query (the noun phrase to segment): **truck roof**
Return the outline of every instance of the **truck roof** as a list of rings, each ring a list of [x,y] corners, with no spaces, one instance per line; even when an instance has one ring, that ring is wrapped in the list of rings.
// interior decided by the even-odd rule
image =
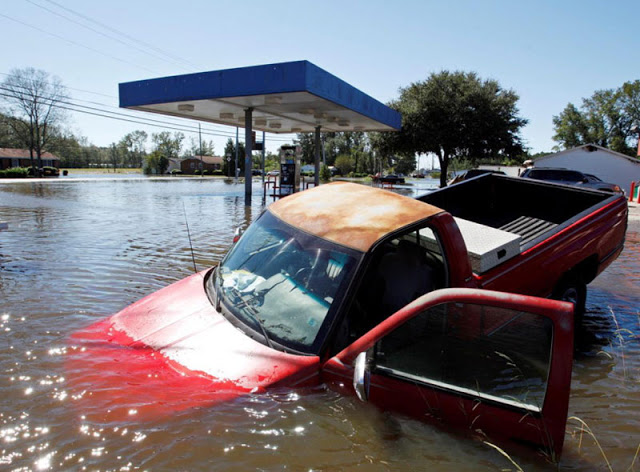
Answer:
[[[347,182],[334,182],[288,196],[272,204],[268,210],[285,222],[306,232],[354,249],[364,252],[368,251],[376,242],[386,235],[443,211],[444,210],[423,202],[388,191],[364,185]]]

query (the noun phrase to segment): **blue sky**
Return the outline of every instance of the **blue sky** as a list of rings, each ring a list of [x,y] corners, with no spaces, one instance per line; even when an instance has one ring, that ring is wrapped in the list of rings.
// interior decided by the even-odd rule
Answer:
[[[518,93],[520,114],[530,121],[521,134],[533,152],[548,151],[554,146],[552,116],[561,112],[568,102],[579,103],[598,89],[614,88],[640,77],[640,37],[637,33],[638,1],[551,1],[529,2],[505,1],[325,1],[321,2],[279,1],[149,1],[11,0],[0,11],[0,27],[4,36],[0,55],[0,73],[8,73],[12,68],[35,67],[60,77],[74,100],[98,102],[100,108],[117,106],[117,84],[121,82],[184,73],[306,59],[383,102],[396,98],[400,87],[426,79],[430,73],[445,69],[475,71],[483,78],[492,78]],[[70,127],[96,145],[108,145],[134,129],[144,129],[151,133],[161,129],[73,112]],[[204,124],[220,153],[228,135],[235,135],[235,128]],[[281,136],[266,137],[270,151],[283,143]]]

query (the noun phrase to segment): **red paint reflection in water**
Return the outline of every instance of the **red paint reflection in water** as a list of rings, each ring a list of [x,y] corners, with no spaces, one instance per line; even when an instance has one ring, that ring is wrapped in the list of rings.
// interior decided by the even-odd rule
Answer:
[[[125,335],[112,329],[110,320],[104,320],[73,334],[70,338],[70,347],[65,364],[68,384],[77,410],[89,420],[101,422],[118,422],[135,419],[144,421],[164,417],[173,413],[198,406],[212,405],[229,400],[250,391],[231,382],[218,380],[188,370],[147,346],[134,342]]]

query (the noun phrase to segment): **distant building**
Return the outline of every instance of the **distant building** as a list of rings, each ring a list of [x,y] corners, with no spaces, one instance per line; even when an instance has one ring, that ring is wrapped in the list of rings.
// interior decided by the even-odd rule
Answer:
[[[195,174],[201,170],[218,171],[222,170],[223,162],[223,157],[219,156],[195,156],[183,159],[180,163],[180,169],[185,174]]]
[[[169,158],[169,164],[166,171],[167,173],[171,173],[174,170],[181,170],[181,159],[175,158]]]
[[[640,180],[640,160],[608,149],[594,144],[587,144],[574,148],[537,158],[534,163],[534,167],[560,167],[579,171],[588,174],[592,174],[606,182],[617,184],[625,191],[629,190],[631,182]]]
[[[481,165],[477,167],[482,170],[488,170],[500,172],[504,172],[507,175],[513,177],[518,177],[521,172],[521,168],[516,166],[494,165]]]
[[[0,148],[0,170],[2,170],[13,167],[30,167],[32,164],[30,157],[30,153],[28,149]],[[48,166],[60,169],[60,159],[54,155],[48,152],[44,152],[41,156],[41,160],[42,166]],[[33,163],[37,166],[37,158],[34,154],[34,159]]]

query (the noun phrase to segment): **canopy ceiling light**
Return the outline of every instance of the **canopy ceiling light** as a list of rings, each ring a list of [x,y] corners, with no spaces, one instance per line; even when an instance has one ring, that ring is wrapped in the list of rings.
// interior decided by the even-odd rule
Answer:
[[[279,122],[270,122],[269,125],[269,127],[276,129],[280,129],[282,126],[283,125]]]
[[[343,127],[348,127],[349,125],[349,121],[347,120],[342,120],[338,121],[338,126]]]
[[[265,104],[268,105],[278,105],[282,103],[282,96],[266,96],[265,99]]]
[[[196,107],[192,104],[178,104],[178,111],[191,112],[193,112],[195,108]]]
[[[297,133],[302,132],[302,128],[298,127],[292,127],[291,130],[292,133]]]
[[[228,112],[221,112],[219,115],[220,119],[234,119],[234,113]]]
[[[306,115],[310,115],[314,114],[315,110],[312,108],[308,108],[300,110],[300,114]]]
[[[254,124],[257,126],[266,126],[267,122],[267,120],[263,118],[257,118],[254,120]]]

